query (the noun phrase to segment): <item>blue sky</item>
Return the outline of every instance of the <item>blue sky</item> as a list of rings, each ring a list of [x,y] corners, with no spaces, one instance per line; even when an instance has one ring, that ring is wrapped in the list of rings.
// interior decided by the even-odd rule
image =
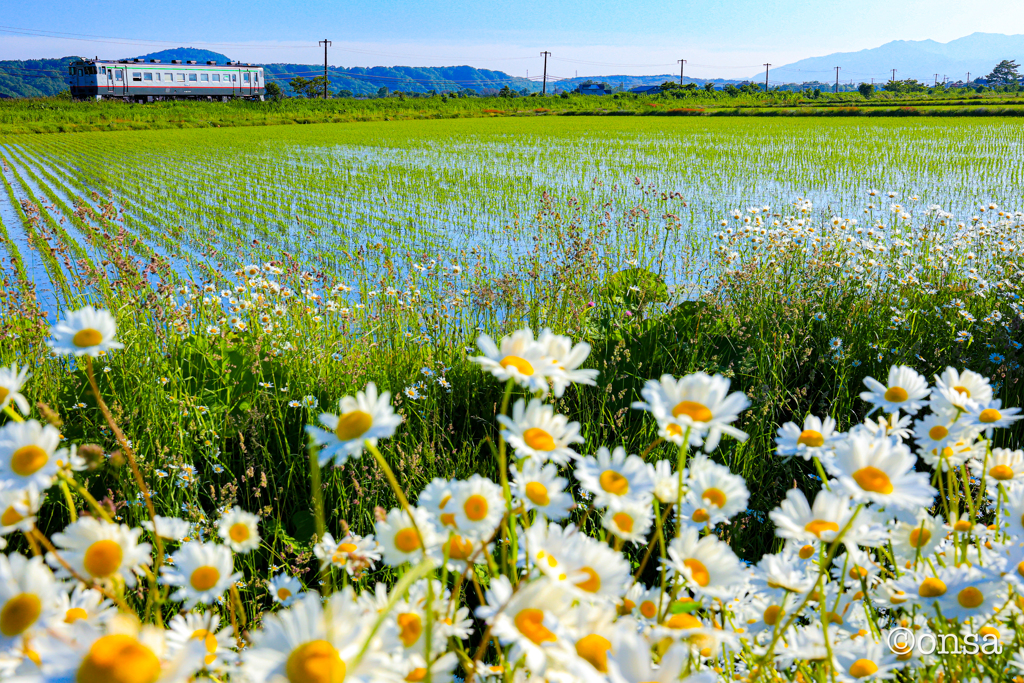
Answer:
[[[501,70],[519,76],[541,74],[541,49],[553,52],[548,71],[554,76],[677,72],[676,59],[687,58],[686,73],[695,77],[744,77],[757,72],[765,61],[779,66],[804,57],[870,48],[892,40],[932,39],[944,42],[978,31],[1008,33],[1024,31],[1024,3],[1001,0],[847,0],[643,0],[630,2],[601,0],[520,0],[514,3],[491,0],[378,0],[318,2],[290,0],[214,0],[119,4],[89,0],[70,2],[18,2],[8,1],[0,21],[0,59],[53,57],[71,54],[123,57],[180,45],[212,49],[246,61],[322,63],[322,49],[315,44],[325,36],[334,42],[328,61],[343,66],[464,64]]]

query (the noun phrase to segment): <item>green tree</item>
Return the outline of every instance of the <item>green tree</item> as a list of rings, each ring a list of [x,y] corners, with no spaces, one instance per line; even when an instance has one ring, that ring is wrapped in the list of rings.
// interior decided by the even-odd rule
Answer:
[[[874,94],[875,90],[875,86],[870,83],[862,83],[858,86],[858,90],[862,97],[866,99],[870,99]]]
[[[352,91],[345,89],[341,89],[336,95],[336,97],[343,98],[350,98],[354,97],[354,93]]]
[[[378,89],[376,94],[378,98],[386,98],[389,94],[389,90],[387,86],[382,86]]]
[[[277,101],[283,100],[283,92],[281,86],[276,82],[271,81],[266,83],[265,89],[267,98]]]
[[[984,78],[991,85],[1005,85],[1018,83],[1022,77],[1018,71],[1020,66],[1016,61],[1010,60],[1003,60],[996,65],[991,73]]]
[[[715,89],[714,83],[713,83],[709,81],[704,84],[704,90],[709,93],[713,92]]]
[[[310,81],[302,77],[294,77],[289,82],[289,86],[296,96],[306,96],[306,89],[308,86]]]

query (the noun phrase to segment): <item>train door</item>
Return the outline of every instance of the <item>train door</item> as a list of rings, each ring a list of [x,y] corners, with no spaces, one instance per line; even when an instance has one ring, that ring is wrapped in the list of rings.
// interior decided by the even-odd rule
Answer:
[[[236,69],[236,71],[231,73],[228,77],[231,79],[232,96],[235,97],[241,95],[240,85],[241,87],[240,78],[240,71]]]
[[[100,92],[109,95],[115,94],[114,85],[114,69],[110,67],[101,67],[100,84]]]
[[[128,93],[128,74],[125,67],[116,67],[112,69],[108,68],[108,76],[113,70],[112,91],[115,96],[126,96]]]

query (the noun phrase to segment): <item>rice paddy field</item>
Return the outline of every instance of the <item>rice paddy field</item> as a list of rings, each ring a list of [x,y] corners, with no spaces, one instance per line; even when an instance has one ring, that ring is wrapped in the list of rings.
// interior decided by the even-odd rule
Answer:
[[[751,404],[737,423],[751,438],[725,441],[712,457],[746,479],[751,491],[747,508],[718,534],[747,562],[780,547],[767,514],[794,486],[815,488],[819,472],[809,461],[775,456],[776,426],[809,413],[832,416],[842,430],[864,420],[863,379],[905,363],[929,378],[949,365],[987,375],[1005,406],[1021,405],[1021,275],[1024,127],[1012,119],[567,118],[537,117],[6,136],[0,142],[3,184],[0,194],[0,363],[29,366],[35,412],[51,416],[69,442],[99,444],[107,463],[85,474],[84,487],[126,525],[146,519],[145,506],[78,360],[53,355],[44,342],[59,315],[91,303],[114,314],[124,349],[96,359],[97,381],[138,459],[158,514],[183,517],[203,539],[225,508],[236,504],[261,516],[263,546],[239,559],[253,573],[284,571],[316,581],[313,544],[324,532],[372,531],[376,507],[391,508],[398,499],[369,457],[324,470],[320,484],[310,484],[305,426],[370,381],[390,393],[403,425],[384,453],[402,489],[413,499],[433,477],[497,477],[492,416],[503,402],[502,383],[487,380],[470,360],[481,332],[497,337],[520,327],[548,328],[593,346],[586,366],[600,371],[596,386],[573,386],[553,405],[579,422],[585,453],[618,444],[652,462],[678,452],[632,407],[647,379],[701,371],[724,376]],[[59,500],[40,509],[40,529],[59,530],[71,520]],[[577,524],[594,526],[584,494],[575,488]],[[262,586],[239,584],[253,618]],[[1019,429],[997,433],[996,444],[1017,442]]]

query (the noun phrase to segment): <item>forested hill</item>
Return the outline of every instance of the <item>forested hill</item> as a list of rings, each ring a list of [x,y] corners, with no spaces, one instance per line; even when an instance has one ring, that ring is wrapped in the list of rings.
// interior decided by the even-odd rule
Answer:
[[[331,66],[328,70],[331,93],[345,91],[357,95],[375,95],[384,86],[391,92],[437,92],[469,90],[484,94],[499,90],[506,85],[515,90],[540,91],[540,84],[524,78],[513,77],[503,72],[475,68],[467,66],[425,67],[354,67],[350,68]],[[54,95],[66,89],[67,65],[79,57],[66,57],[61,59],[50,59],[0,62],[0,97],[34,97]],[[270,81],[278,82],[286,94],[292,94],[288,84],[295,76],[309,79],[323,75],[323,65],[268,64],[264,67]],[[224,64],[229,58],[223,54],[192,48],[179,48],[138,56],[147,59],[159,59],[167,63],[173,59],[195,60],[202,64],[209,59]]]

